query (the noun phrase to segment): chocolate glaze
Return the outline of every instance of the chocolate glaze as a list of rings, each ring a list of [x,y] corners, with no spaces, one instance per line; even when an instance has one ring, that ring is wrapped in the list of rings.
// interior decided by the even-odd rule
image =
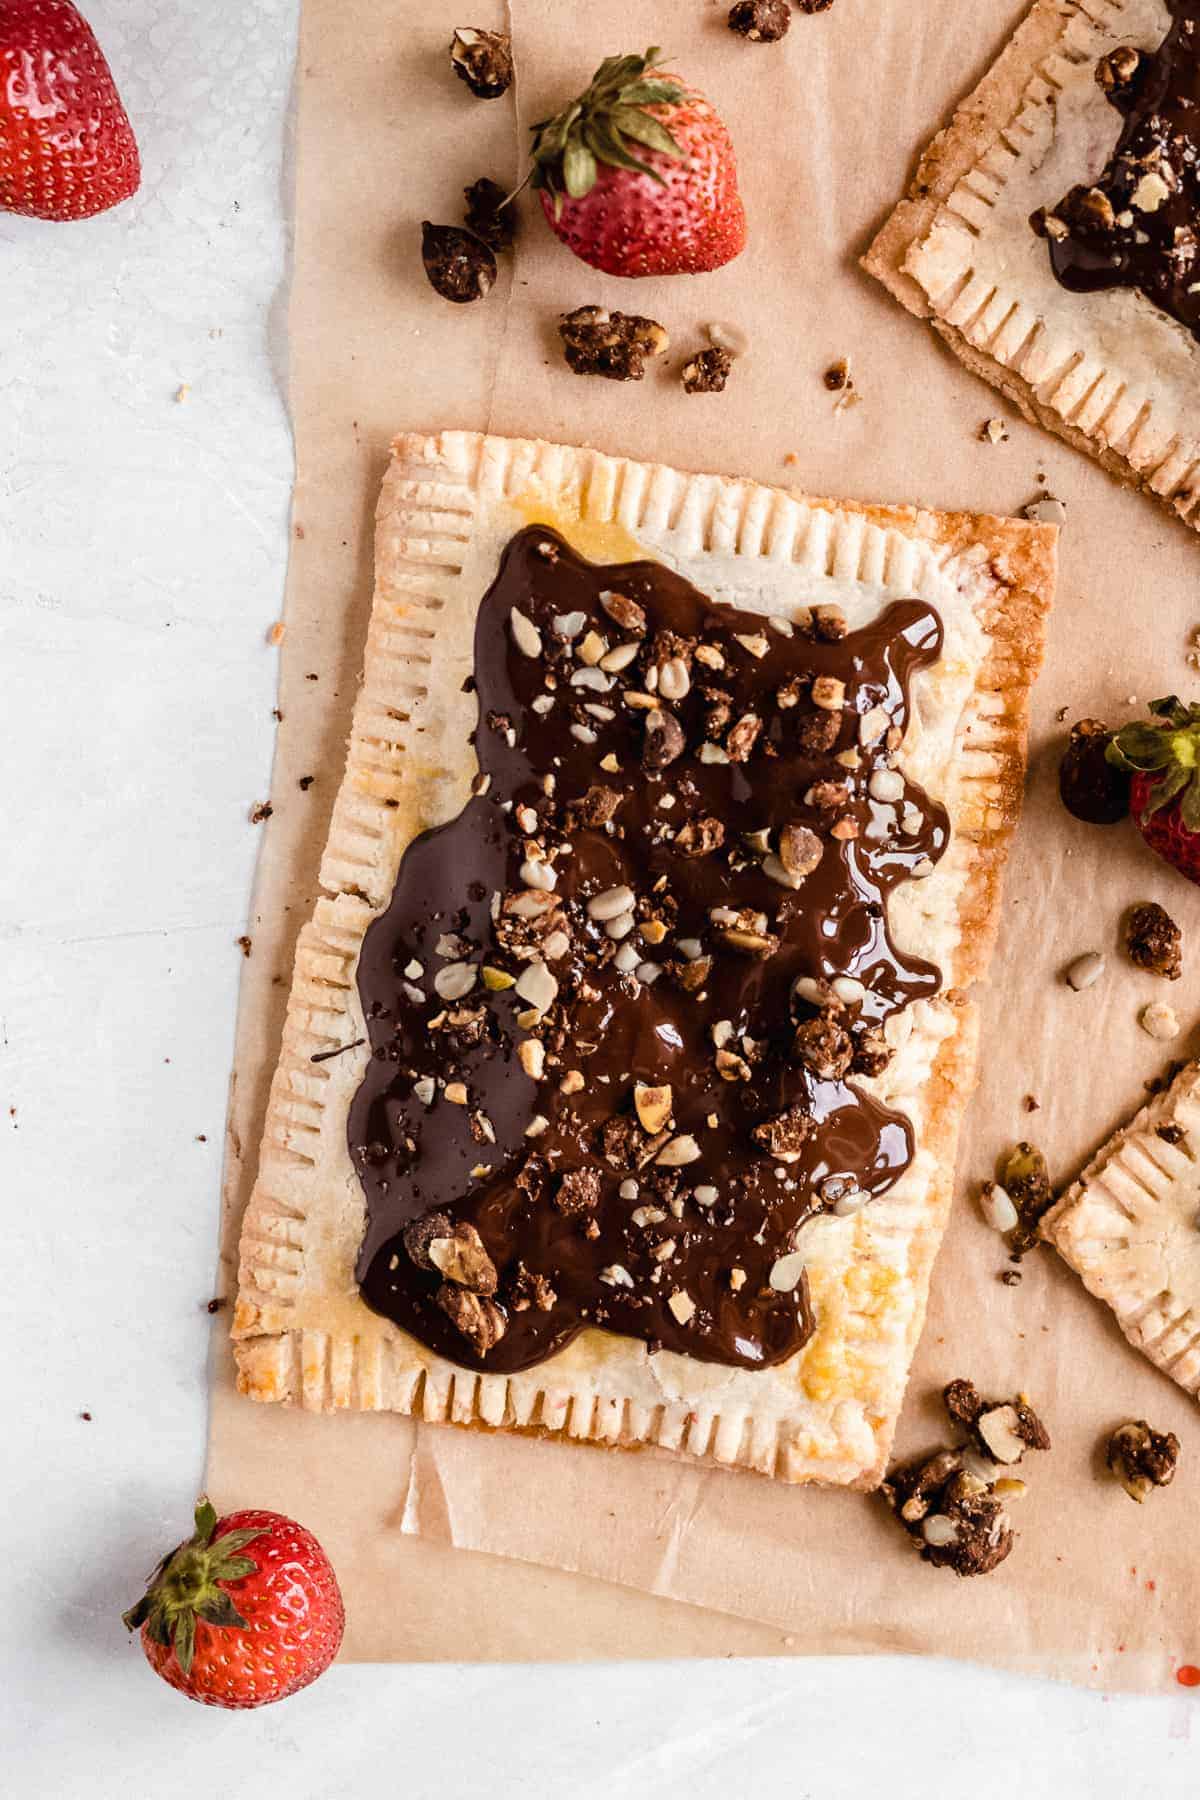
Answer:
[[[467,1367],[510,1372],[540,1362],[590,1324],[705,1360],[758,1368],[792,1356],[814,1329],[805,1280],[777,1293],[768,1278],[805,1221],[855,1188],[869,1198],[887,1192],[911,1161],[911,1127],[845,1078],[822,1080],[790,1054],[795,1023],[819,1012],[790,993],[796,977],[856,977],[865,997],[825,1009],[858,1035],[941,985],[937,968],[895,950],[884,914],[889,891],[944,853],[947,815],[911,783],[895,801],[871,798],[867,782],[892,761],[886,739],[861,750],[856,770],[833,760],[859,745],[861,715],[883,707],[896,745],[907,721],[909,677],[938,658],[943,635],[937,612],[918,600],[891,603],[875,623],[836,642],[766,630],[763,617],[718,605],[660,564],[591,565],[540,526],[514,537],[478,613],[475,644],[477,792],[454,821],[422,835],[406,850],[389,907],[367,931],[356,976],[373,1053],[349,1116],[348,1144],[367,1199],[367,1223],[356,1273],[366,1302],[439,1353]],[[547,1051],[544,1077],[532,1080],[515,1055],[528,1000],[478,984],[462,1001],[439,1000],[432,978],[451,961],[520,973],[527,967],[496,939],[499,896],[520,894],[530,821],[525,806],[537,809],[540,847],[556,854],[558,912],[570,946],[550,967],[558,996],[538,1029]],[[502,1339],[481,1357],[434,1301],[440,1278],[405,1253],[404,1226],[435,1209],[475,1225],[500,1274],[495,1300],[508,1321]],[[654,636],[664,631],[718,650],[728,666],[718,673],[693,660],[688,694],[672,707],[688,747],[666,768],[642,767],[646,715],[623,698],[646,687],[649,664],[678,646]],[[674,1135],[693,1134],[702,1156],[677,1169],[604,1156],[599,1133],[614,1116],[629,1120],[633,1082],[672,1085]],[[805,823],[821,838],[822,860],[796,890],[771,880],[744,836],[791,822]],[[625,884],[637,895],[639,976],[616,967],[617,942],[585,912],[586,900]],[[733,723],[754,710],[764,727],[746,761],[702,761],[697,751],[716,726],[704,687],[729,695]],[[640,650],[606,693],[569,683],[588,632]],[[740,955],[720,941],[709,911],[722,906],[764,913],[778,942],[769,956]],[[751,1128],[796,1104],[812,1119],[812,1133],[790,1163],[758,1147]],[[819,675],[846,683],[835,743],[813,752],[798,740],[823,722],[809,689]],[[712,1026],[731,1021],[729,1049],[755,1057],[752,1080],[723,1080],[715,1068]],[[556,1202],[563,1173],[596,1171],[600,1190],[591,1210],[566,1214]],[[722,820],[724,847],[687,858],[673,840],[687,819]],[[597,785],[620,798],[612,824],[585,826],[570,807]],[[646,636],[616,627],[600,600],[616,592],[645,609]],[[553,1288],[549,1310],[511,1305],[519,1266]],[[685,992],[676,979],[696,938],[714,962],[700,989]],[[514,608],[537,627],[544,654],[528,656],[513,641]],[[848,785],[843,805],[822,813],[809,790],[833,778]],[[800,703],[780,708],[775,694],[797,675]],[[569,642],[554,627],[573,612],[586,618]],[[444,1083],[463,1082],[470,1104],[447,1100]],[[658,918],[670,929],[657,945],[641,926]],[[564,1096],[559,1082],[576,1070],[583,1085]],[[838,817],[860,836],[830,836]]]
[[[1043,225],[1035,214],[1035,229],[1049,231],[1052,268],[1061,285],[1077,292],[1120,286],[1137,287],[1155,304],[1200,338],[1200,264],[1196,226],[1200,189],[1200,0],[1168,0],[1172,26],[1158,51],[1139,51],[1131,77],[1122,80],[1112,73],[1114,58],[1100,66],[1109,84],[1107,97],[1126,119],[1114,153],[1094,189],[1074,188]],[[1148,173],[1158,175],[1169,191],[1161,198],[1155,185],[1139,201],[1139,184]],[[1108,209],[1089,197],[1097,192],[1108,201]],[[1056,220],[1067,228],[1067,235],[1056,235]]]

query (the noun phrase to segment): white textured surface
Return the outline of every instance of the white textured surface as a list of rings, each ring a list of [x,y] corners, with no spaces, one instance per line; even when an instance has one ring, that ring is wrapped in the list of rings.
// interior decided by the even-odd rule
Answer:
[[[207,1289],[214,1260],[220,1144],[243,924],[256,841],[246,813],[267,787],[275,662],[263,639],[282,602],[291,449],[272,361],[286,253],[282,166],[297,0],[90,0],[88,9],[136,118],[148,172],[143,196],[116,216],[66,228],[0,217],[0,597],[5,845],[0,865],[0,1191],[4,1198],[6,1571],[0,1713],[4,1790],[17,1800],[197,1793],[268,1800],[371,1796],[722,1796],[774,1789],[790,1796],[1043,1796],[1194,1794],[1193,1695],[1121,1702],[944,1665],[887,1660],[586,1669],[337,1668],[309,1693],[254,1717],[203,1712],[157,1686],[117,1621],[155,1549],[177,1535],[202,1467]]]

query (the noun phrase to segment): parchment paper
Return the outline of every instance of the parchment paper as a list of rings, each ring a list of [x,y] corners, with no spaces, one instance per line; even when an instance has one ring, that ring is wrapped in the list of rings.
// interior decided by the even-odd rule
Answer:
[[[329,1545],[348,1599],[350,1658],[539,1657],[891,1650],[953,1654],[1114,1687],[1165,1687],[1179,1662],[1200,1659],[1192,1520],[1199,1476],[1192,1404],[1138,1357],[1049,1249],[1028,1259],[1020,1287],[1003,1287],[1004,1246],[980,1221],[971,1195],[1002,1149],[1031,1136],[1063,1181],[1141,1100],[1165,1053],[1136,1024],[1140,1005],[1167,996],[1189,1028],[1170,1051],[1192,1050],[1200,898],[1144,852],[1130,826],[1091,831],[1068,820],[1054,797],[1061,710],[1116,719],[1159,692],[1195,689],[1184,659],[1188,630],[1200,617],[1190,536],[1078,456],[1014,418],[856,267],[855,259],[907,181],[915,154],[992,59],[1024,9],[1016,0],[839,0],[828,14],[796,17],[782,45],[749,45],[726,31],[724,0],[610,0],[602,6],[514,0],[511,21],[520,75],[515,97],[477,103],[447,70],[448,27],[415,0],[306,0],[300,55],[291,395],[299,457],[280,696],[282,722],[239,1017],[222,1256],[224,1291],[232,1289],[237,1220],[249,1190],[296,932],[309,909],[358,671],[369,599],[371,514],[390,436],[399,428],[478,427],[558,438],[836,495],[1005,512],[1047,489],[1067,502],[1060,594],[1036,709],[1028,804],[1008,877],[1001,942],[985,1004],[982,1082],[965,1131],[960,1200],[942,1255],[897,1449],[904,1454],[941,1441],[940,1384],[965,1373],[991,1394],[1028,1390],[1051,1425],[1053,1453],[1029,1460],[1016,1552],[994,1577],[967,1583],[921,1565],[877,1498],[786,1489],[753,1476],[692,1472],[664,1458],[510,1440],[383,1417],[315,1418],[237,1400],[223,1327],[215,1343],[210,1483],[217,1501],[278,1505],[303,1517]],[[602,55],[661,42],[721,108],[737,144],[752,241],[744,257],[714,276],[626,284],[594,275],[553,240],[527,200],[519,251],[484,304],[455,309],[432,295],[419,268],[419,219],[459,220],[462,187],[482,173],[514,179],[529,124],[579,87]],[[653,314],[672,332],[671,367],[627,386],[570,376],[556,351],[556,314],[590,300]],[[1133,1415],[1179,1433],[1185,1449],[1178,1481],[1139,1509],[1104,1475],[1099,1447],[1114,1423]],[[1188,974],[1169,991],[1122,961],[1117,924],[1130,901],[1160,899],[1184,927]],[[710,319],[739,324],[752,344],[723,396],[685,398],[675,372]],[[1062,985],[1062,965],[1092,948],[1110,953],[1107,978],[1083,995]],[[860,404],[837,415],[820,375],[848,356]],[[1001,415],[1010,435],[1000,446],[978,441],[982,421]],[[504,11],[485,0],[468,22],[502,27]]]

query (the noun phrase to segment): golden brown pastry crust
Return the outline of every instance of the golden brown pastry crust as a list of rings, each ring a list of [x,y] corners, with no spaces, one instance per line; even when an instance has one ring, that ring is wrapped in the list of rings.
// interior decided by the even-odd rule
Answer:
[[[1027,214],[1037,205],[1056,205],[1071,183],[1095,178],[1104,155],[1095,146],[1116,138],[1120,120],[1091,78],[1098,56],[1121,41],[1156,46],[1170,24],[1164,0],[1037,0],[1006,49],[924,152],[910,188],[862,258],[862,265],[918,317],[927,319],[967,368],[996,387],[1027,417],[1093,458],[1122,482],[1152,494],[1193,529],[1200,529],[1200,435],[1192,425],[1200,392],[1200,349],[1186,330],[1135,290],[1110,290],[1086,297],[1061,289],[1050,274],[1046,248],[1032,236]]]
[[[398,438],[378,511],[376,595],[347,761],[321,869],[322,896],[300,937],[280,1059],[271,1090],[257,1182],[244,1220],[234,1338],[242,1392],[320,1410],[370,1408],[628,1447],[651,1443],[699,1460],[783,1477],[874,1486],[884,1467],[950,1201],[959,1123],[975,1077],[976,1013],[960,989],[985,967],[996,925],[997,886],[1022,793],[1029,688],[1039,663],[1055,568],[1055,531],[1006,519],[818,502],[723,477],[695,476],[550,444],[449,433]],[[939,665],[901,758],[944,798],[955,826],[953,847],[929,881],[909,884],[893,902],[893,930],[940,949],[946,992],[905,1014],[905,1038],[879,1091],[918,1124],[918,1158],[896,1190],[849,1220],[820,1219],[807,1228],[817,1331],[800,1355],[778,1369],[748,1373],[647,1350],[643,1343],[592,1330],[542,1365],[511,1377],[479,1375],[448,1364],[361,1303],[352,1275],[363,1223],[363,1199],[345,1147],[346,1112],[363,1070],[363,1049],[314,1066],[311,1056],[363,1035],[354,971],[363,932],[389,898],[404,848],[421,829],[458,811],[475,767],[467,745],[473,702],[460,691],[471,666],[474,612],[509,535],[532,518],[551,522],[596,559],[660,556],[713,594],[769,610],[836,593],[867,609],[898,592],[936,595],[955,655]]]

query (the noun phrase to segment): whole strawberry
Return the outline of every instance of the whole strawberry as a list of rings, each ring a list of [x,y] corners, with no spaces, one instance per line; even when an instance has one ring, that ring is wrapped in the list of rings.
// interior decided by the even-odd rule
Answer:
[[[662,53],[652,47],[644,55],[605,59],[582,95],[555,117],[534,126],[533,180],[552,230],[583,261],[609,274],[631,277],[702,272],[727,264],[746,247],[746,220],[738,189],[735,155],[727,129],[707,99],[679,78],[655,71]]]
[[[286,1697],[314,1681],[336,1657],[344,1631],[344,1607],[333,1569],[313,1535],[285,1516],[270,1511],[240,1510],[219,1519],[210,1501],[197,1502],[194,1535],[163,1559],[152,1577],[145,1596],[122,1617],[129,1630],[140,1628],[143,1650],[152,1667],[175,1689],[205,1704],[234,1709],[252,1708]]]
[[[130,197],[140,185],[140,164],[136,141],[108,65],[89,26],[70,0],[0,0],[0,210],[51,220],[75,220],[95,215]]]
[[[1111,764],[1131,774],[1130,807],[1134,821],[1149,847],[1190,881],[1200,884],[1200,705],[1186,705],[1173,695],[1150,703],[1155,722],[1133,722],[1116,733],[1106,753]]]

